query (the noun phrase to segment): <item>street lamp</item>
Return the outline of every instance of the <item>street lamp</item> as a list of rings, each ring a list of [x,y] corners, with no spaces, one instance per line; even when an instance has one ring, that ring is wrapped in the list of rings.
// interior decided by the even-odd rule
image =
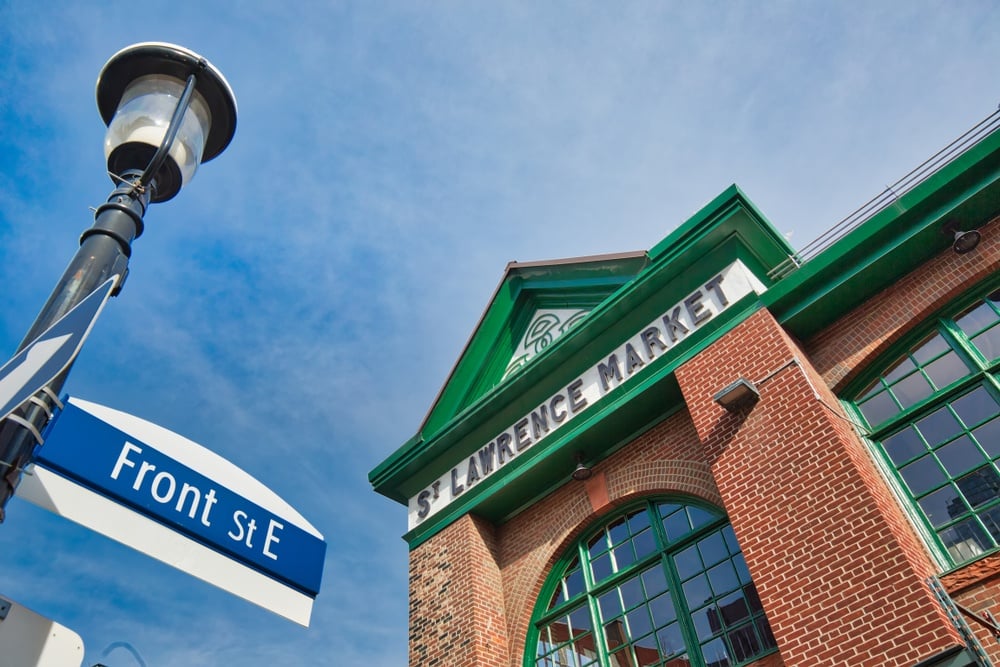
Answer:
[[[119,276],[111,295],[119,293],[127,273],[132,241],[143,232],[143,217],[148,204],[170,200],[193,177],[198,165],[219,155],[229,144],[235,132],[237,111],[234,94],[222,74],[201,56],[185,48],[167,43],[140,43],[117,52],[103,67],[96,85],[97,108],[108,127],[104,143],[109,175],[117,186],[106,202],[96,209],[94,225],[82,233],[80,247],[19,347],[19,352],[112,276]],[[4,519],[5,508],[36,445],[41,443],[41,432],[59,403],[58,395],[69,372],[69,367],[0,424],[0,521]]]

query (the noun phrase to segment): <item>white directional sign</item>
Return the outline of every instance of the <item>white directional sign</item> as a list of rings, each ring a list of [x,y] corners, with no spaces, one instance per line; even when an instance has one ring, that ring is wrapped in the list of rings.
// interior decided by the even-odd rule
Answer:
[[[90,402],[69,398],[46,432],[44,445],[36,450],[34,474],[23,477],[17,495],[303,625],[308,625],[314,598],[319,593],[326,548],[322,535],[282,498],[234,464],[181,435],[137,417]]]
[[[0,368],[0,420],[4,419],[22,404],[54,379],[72,363],[106,302],[119,276],[114,275],[61,317],[25,348]]]

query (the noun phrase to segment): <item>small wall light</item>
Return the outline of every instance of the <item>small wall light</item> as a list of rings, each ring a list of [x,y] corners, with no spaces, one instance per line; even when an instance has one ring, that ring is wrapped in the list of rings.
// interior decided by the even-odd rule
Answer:
[[[716,403],[717,403],[728,411],[735,412],[747,405],[755,404],[760,396],[759,392],[753,383],[741,377],[721,390],[713,397]]]
[[[968,253],[977,247],[981,240],[981,234],[978,230],[960,231],[957,221],[953,220],[945,223],[942,228],[942,233],[953,236],[953,242],[952,247],[955,252],[960,255]]]
[[[592,469],[583,462],[583,453],[578,453],[576,457],[577,464],[572,474],[572,478],[577,481],[584,481],[590,478],[593,473]]]

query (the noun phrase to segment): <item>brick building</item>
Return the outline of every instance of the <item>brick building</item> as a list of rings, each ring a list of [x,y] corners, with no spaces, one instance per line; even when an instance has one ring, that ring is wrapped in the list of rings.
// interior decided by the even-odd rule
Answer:
[[[997,113],[810,247],[796,252],[734,185],[647,252],[511,265],[417,434],[369,474],[375,490],[408,506],[411,665],[669,667],[890,665],[931,667],[1000,664],[1000,645],[988,626],[1000,590],[1000,134]]]

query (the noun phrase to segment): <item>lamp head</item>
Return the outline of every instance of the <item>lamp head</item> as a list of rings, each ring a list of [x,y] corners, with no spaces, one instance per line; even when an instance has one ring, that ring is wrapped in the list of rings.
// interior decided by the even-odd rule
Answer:
[[[981,236],[980,232],[974,229],[967,231],[962,231],[957,220],[951,220],[942,225],[942,233],[953,237],[952,246],[955,253],[960,255],[968,253],[975,249],[981,241]]]
[[[584,481],[591,478],[593,472],[592,468],[584,463],[583,454],[579,452],[576,457],[577,464],[571,475],[572,478],[577,481]]]
[[[155,185],[151,200],[157,202],[170,199],[193,177],[198,165],[215,157],[227,147],[235,133],[237,108],[233,91],[221,73],[201,56],[185,48],[173,44],[149,42],[129,46],[112,56],[102,69],[97,81],[96,94],[98,109],[108,127],[104,144],[109,172],[118,175],[130,170],[145,170],[167,133],[171,118],[191,73],[196,75],[195,89],[162,165],[153,178]]]

